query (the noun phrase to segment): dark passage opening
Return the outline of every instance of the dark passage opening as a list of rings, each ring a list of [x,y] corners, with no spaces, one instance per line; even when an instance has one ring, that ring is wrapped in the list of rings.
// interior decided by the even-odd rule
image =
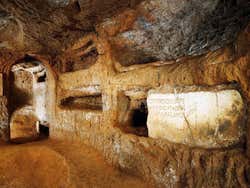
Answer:
[[[119,104],[118,106],[119,114],[118,116],[119,122],[118,126],[123,132],[136,135],[139,136],[148,137],[147,118],[148,116],[147,99],[143,97],[144,98],[139,98],[132,96],[127,96],[123,94],[125,93],[121,93],[119,96]],[[136,92],[135,95],[136,97]]]
[[[38,77],[37,81],[38,83],[45,82],[46,82],[46,74],[45,74],[42,76]]]
[[[133,129],[135,134],[141,136],[148,136],[147,124],[147,120],[148,112],[146,103],[143,100],[137,109],[133,109],[131,112],[131,124],[130,124]]]
[[[10,74],[10,89],[11,95],[9,101],[11,118],[10,119],[10,136],[11,142],[19,144],[38,140],[41,138],[47,138],[49,135],[49,128],[45,126],[47,126],[47,102],[46,104],[47,97],[47,93],[48,85],[46,76],[46,69],[42,62],[36,60],[31,57],[27,56],[25,58],[19,61],[11,67]]]
[[[39,124],[39,137],[42,138],[48,138],[49,136],[49,127],[45,126],[46,125]]]
[[[140,108],[133,110],[132,126],[137,127],[142,127],[142,126],[144,127],[147,122],[148,111],[147,108],[147,103],[146,105],[143,101],[140,105]]]

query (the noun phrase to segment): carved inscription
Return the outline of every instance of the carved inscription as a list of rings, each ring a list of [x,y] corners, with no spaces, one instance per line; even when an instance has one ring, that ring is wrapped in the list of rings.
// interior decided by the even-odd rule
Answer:
[[[244,132],[244,105],[243,100],[239,92],[233,89],[227,89],[229,90],[211,91],[200,91],[177,93],[168,93],[160,92],[149,93],[147,100],[148,112],[148,116],[147,123],[149,136],[153,138],[164,138],[176,143],[181,143],[196,146],[200,146],[208,148],[213,148],[225,146],[228,146],[234,143],[238,143],[241,138],[243,138]]]
[[[159,115],[173,117],[182,117],[185,112],[185,108],[184,97],[179,96],[173,97],[173,95],[165,95],[155,94],[148,99],[148,105],[154,110],[158,111]]]

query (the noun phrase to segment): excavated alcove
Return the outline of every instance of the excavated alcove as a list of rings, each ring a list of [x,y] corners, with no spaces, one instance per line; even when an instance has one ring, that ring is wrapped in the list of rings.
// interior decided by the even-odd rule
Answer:
[[[142,136],[147,137],[148,135],[147,121],[148,113],[147,104],[147,100],[144,93],[138,96],[136,91],[129,91],[125,92],[121,92],[119,95],[118,103],[119,109],[119,121],[118,126],[123,132],[133,134],[138,136]]]
[[[11,71],[11,96],[10,101],[11,107],[10,130],[10,136],[11,140],[26,139],[37,139],[44,136],[49,136],[47,112],[47,104],[48,86],[46,68],[42,64],[42,63],[31,58],[27,57],[12,66]]]
[[[88,110],[93,110],[102,111],[103,104],[102,101],[102,95],[100,94],[97,95],[82,96],[76,97],[71,96],[61,100],[60,105],[63,108],[75,109]]]
[[[59,69],[61,73],[73,72],[75,71],[87,69],[94,65],[96,63],[99,54],[95,44],[92,40],[88,40],[84,45],[78,46],[75,48],[71,50],[66,52],[66,56],[62,58],[62,60],[58,68]]]
[[[147,115],[148,117],[147,106],[145,105],[145,101],[141,102],[138,103],[140,103],[136,109],[131,110],[130,114],[131,118],[131,122],[130,122],[132,127],[136,130],[135,133],[137,135],[142,136],[146,136],[148,135],[147,130]]]

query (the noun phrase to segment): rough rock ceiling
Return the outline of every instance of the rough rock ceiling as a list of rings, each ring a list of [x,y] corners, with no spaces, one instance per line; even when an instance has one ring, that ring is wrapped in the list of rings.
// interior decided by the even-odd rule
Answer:
[[[158,60],[164,60],[175,59],[189,55],[197,55],[205,53],[210,50],[215,50],[235,40],[238,33],[250,21],[250,0],[143,0],[46,0],[0,0],[0,48],[10,48],[27,52],[54,55],[60,54],[62,50],[87,34],[93,32],[107,39],[110,43],[112,47],[112,51],[117,60],[126,66],[131,64],[152,62]]]
[[[118,3],[114,0],[105,1],[99,0],[76,1],[30,0],[0,0],[1,14],[1,18],[0,22],[1,28],[1,32],[5,31],[6,35],[1,35],[1,42],[8,38],[16,46],[18,41],[18,47],[22,47],[22,41],[21,37],[17,38],[16,34],[23,35],[24,39],[24,46],[27,50],[48,52],[52,53],[56,53],[67,44],[64,43],[70,43],[78,38],[83,37],[86,33],[95,31],[94,26],[96,22],[107,16],[111,16],[122,8],[130,6],[130,2],[126,0],[122,0]],[[11,38],[15,35],[14,39]]]

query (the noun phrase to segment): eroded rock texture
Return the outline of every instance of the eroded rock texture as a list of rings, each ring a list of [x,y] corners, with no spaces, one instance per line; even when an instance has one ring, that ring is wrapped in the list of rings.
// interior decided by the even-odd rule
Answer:
[[[18,0],[4,0],[0,2],[0,7],[3,12],[0,17],[5,21],[9,21],[5,14],[11,15],[13,19],[18,20],[22,27],[24,32],[24,39],[23,44],[25,50],[36,52],[45,53],[52,55],[57,54],[77,40],[90,32],[95,32],[94,25],[107,17],[111,16],[125,8],[133,7],[140,1],[121,0],[123,1],[109,0],[104,2],[101,0],[88,1],[82,0],[71,0],[66,1],[48,0],[44,1],[38,0],[26,0],[22,1]],[[5,32],[12,32],[11,28],[5,28]]]
[[[217,49],[233,41],[241,29],[249,19],[249,2],[227,1],[210,0],[202,1],[198,0],[188,1],[175,1],[156,0],[152,1],[146,1],[139,5],[136,12],[131,10],[105,22],[103,26],[110,34],[115,35],[110,38],[118,61],[126,65],[137,63],[145,63],[158,60],[175,59],[183,56],[192,55],[197,55],[202,54],[208,51]],[[109,28],[116,27],[116,24],[120,26],[119,33],[115,33]]]
[[[3,48],[17,49],[22,47],[24,41],[23,40],[24,35],[22,26],[21,22],[20,22],[13,16],[11,14],[4,11],[0,11],[0,30],[1,34],[0,39],[1,43],[0,47]]]
[[[1,97],[0,98],[0,135],[2,139],[2,140],[7,141],[9,140],[9,119],[7,105],[7,98],[3,96]]]
[[[41,1],[37,0],[33,1],[27,0],[23,1],[15,0],[8,1],[4,0],[0,3],[1,7],[1,23],[4,30],[8,36],[4,38],[9,43],[4,45],[10,47],[13,40],[21,44],[24,43],[26,49],[33,51],[41,51],[52,54],[61,52],[67,46],[87,33],[95,31],[95,25],[104,21],[100,27],[105,29],[111,37],[111,42],[117,58],[122,64],[143,63],[158,60],[175,59],[184,56],[202,54],[208,51],[217,49],[233,41],[236,37],[239,31],[245,26],[249,19],[249,2],[246,0],[232,0],[228,1],[216,0],[207,0],[203,1],[197,0],[187,1],[183,0],[179,1],[169,0],[142,1],[138,0],[123,0],[121,1],[111,0],[103,2],[98,0],[92,1],[74,0],[76,1],[59,1],[53,0]],[[9,38],[12,32],[15,33],[15,39]]]
[[[224,187],[240,187],[249,186],[249,159],[247,155],[249,151],[249,131],[244,132],[243,143],[234,146],[221,149],[211,150],[190,147],[188,144],[180,145],[169,142],[164,139],[153,139],[147,137],[146,125],[145,121],[139,121],[136,125],[133,120],[138,120],[142,116],[146,117],[145,102],[149,91],[166,85],[171,87],[180,86],[209,86],[214,90],[217,85],[234,83],[240,87],[236,90],[241,92],[248,110],[250,93],[249,89],[249,25],[237,39],[234,44],[199,57],[181,59],[179,63],[165,62],[150,63],[146,65],[135,65],[127,67],[122,66],[112,58],[109,46],[99,38],[100,40],[92,39],[99,44],[97,50],[103,53],[93,65],[86,69],[60,74],[57,85],[58,107],[56,111],[57,123],[52,127],[53,135],[58,138],[66,138],[68,134],[73,136],[68,139],[83,141],[92,145],[102,152],[109,162],[132,174],[145,178],[160,187]],[[92,109],[84,104],[91,95],[93,99],[88,104],[99,104],[100,92],[102,99],[102,108]],[[59,103],[70,97],[79,103]],[[249,112],[243,117],[248,121],[245,126],[249,127]],[[214,136],[202,137],[206,142]],[[243,124],[237,124],[233,124],[243,129]],[[219,141],[215,139],[215,143],[219,145]],[[237,136],[237,131],[231,131]],[[209,130],[204,132],[209,135]],[[182,133],[187,133],[188,129]]]

